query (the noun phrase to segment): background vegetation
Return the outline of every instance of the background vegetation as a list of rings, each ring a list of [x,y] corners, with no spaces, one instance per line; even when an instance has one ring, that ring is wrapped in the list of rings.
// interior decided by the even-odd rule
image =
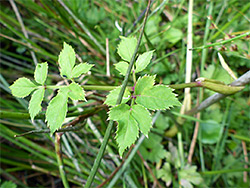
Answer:
[[[29,119],[27,106],[29,98],[20,99],[12,97],[9,87],[17,78],[24,76],[32,79],[36,63],[49,62],[49,74],[46,84],[62,84],[57,64],[57,58],[64,41],[71,45],[76,50],[78,62],[87,62],[95,65],[90,74],[79,78],[80,83],[89,85],[112,86],[117,86],[121,84],[123,78],[115,68],[114,64],[120,60],[116,50],[119,40],[119,36],[138,36],[140,28],[146,7],[146,2],[142,1],[73,0],[69,1],[25,0],[1,1],[0,19],[1,23],[1,73],[0,77],[1,95],[0,101],[1,111],[0,129],[1,143],[1,180],[2,186],[35,187],[62,187],[54,150],[54,139],[47,133],[36,133],[14,139],[15,135],[36,129],[47,128],[42,114],[33,122]],[[244,90],[226,98],[207,108],[197,115],[193,116],[183,115],[178,108],[162,112],[153,112],[154,125],[148,138],[141,137],[130,150],[125,153],[123,159],[119,158],[114,129],[93,186],[98,186],[104,182],[105,186],[114,187],[167,187],[178,187],[180,182],[185,187],[195,186],[208,187],[249,187],[249,136],[250,109],[249,84]],[[142,74],[156,75],[156,82],[166,84],[177,84],[185,82],[185,71],[188,17],[188,2],[184,0],[157,0],[152,2],[150,13],[139,53],[155,49],[153,60]],[[107,115],[108,107],[102,104],[109,90],[107,86],[106,90],[87,90],[87,102],[80,102],[76,104],[70,104],[69,110],[71,114],[67,119],[66,123],[80,116],[84,120],[76,123],[85,125],[80,131],[68,132],[62,136],[62,149],[67,177],[71,187],[78,187],[84,185],[100,146],[107,124]],[[227,39],[246,32],[250,30],[250,3],[246,0],[230,0],[206,1],[196,0],[193,5],[193,46],[197,47]],[[250,44],[248,36],[224,45],[219,45],[203,50],[193,50],[192,80],[202,77],[218,80],[228,84],[235,80],[221,65],[217,53],[219,52],[237,77],[248,71],[250,67]],[[191,91],[192,108],[204,99],[216,93],[210,90],[194,88]],[[192,163],[188,158],[193,135],[198,124],[199,128],[197,143],[192,156]],[[48,103],[54,95],[55,91],[46,92],[45,101]],[[183,90],[175,90],[181,103],[185,96]],[[178,126],[178,134],[169,131],[174,126]],[[12,116],[5,117],[3,112],[13,112]],[[107,71],[107,62],[110,62],[109,67],[111,71]]]

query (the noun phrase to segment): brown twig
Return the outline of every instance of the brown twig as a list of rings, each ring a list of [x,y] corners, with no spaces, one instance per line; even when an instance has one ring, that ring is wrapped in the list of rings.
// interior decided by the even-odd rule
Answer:
[[[76,131],[80,130],[84,125],[84,124],[78,126],[74,126],[78,123],[85,120],[87,118],[94,115],[97,112],[104,106],[102,105],[99,106],[95,108],[90,110],[92,111],[88,112],[90,113],[84,114],[79,116],[69,123],[63,126],[64,127],[56,131],[57,132],[61,132]],[[38,133],[50,133],[50,129],[37,129],[39,130],[34,130],[23,133],[18,135],[14,135],[14,137],[18,137],[25,136],[29,134]]]
[[[103,60],[105,59],[102,55],[89,45],[86,40],[85,41],[82,37],[78,36],[78,38],[83,45],[87,47],[86,48],[92,53],[90,54],[98,57]],[[76,35],[73,31],[69,30],[68,29],[69,33],[71,33],[75,38],[76,36]]]
[[[154,180],[158,186],[159,188],[163,188],[162,187],[153,173],[151,169],[147,163],[144,159],[139,150],[137,150],[137,153],[143,162],[144,166],[148,169],[149,172],[152,176]]]
[[[131,152],[133,147],[130,147],[130,148],[124,159],[123,159],[121,163],[112,173],[105,181],[96,187],[97,188],[101,188],[102,187],[110,181],[115,175],[123,165],[126,160]]]
[[[192,162],[192,158],[194,151],[197,138],[198,134],[198,132],[200,124],[198,121],[196,121],[195,126],[194,132],[192,140],[189,151],[188,159],[188,163],[191,164]],[[197,119],[200,119],[200,113],[197,114]]]
[[[248,161],[247,150],[245,141],[242,141],[242,145],[244,156],[245,161],[246,165],[245,163],[244,167],[246,170],[248,167],[247,163],[248,165]],[[247,177],[248,177],[247,173],[249,172],[245,171],[243,173],[243,181],[246,182],[247,182]]]

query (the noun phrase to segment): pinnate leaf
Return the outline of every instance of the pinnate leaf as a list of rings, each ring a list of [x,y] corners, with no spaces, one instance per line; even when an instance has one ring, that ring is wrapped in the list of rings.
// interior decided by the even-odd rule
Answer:
[[[110,92],[107,96],[106,100],[105,100],[104,104],[106,104],[110,106],[115,106],[117,101],[117,99],[121,89],[121,85],[120,87],[118,87],[114,89],[111,91]],[[125,103],[129,101],[131,94],[127,88],[126,87],[121,103]]]
[[[139,78],[136,84],[135,89],[135,95],[138,95],[142,93],[145,89],[149,89],[153,87],[155,80],[155,75],[153,76],[149,76],[145,75],[145,76]]]
[[[28,79],[24,77],[20,78],[13,83],[10,87],[12,93],[15,97],[19,97],[22,98],[28,96],[37,86]]]
[[[67,107],[68,95],[69,90],[66,86],[65,88],[61,88],[58,93],[50,102],[47,109],[46,114],[46,120],[48,123],[48,125],[50,128],[51,135],[58,129],[61,127],[66,116],[67,111]]]
[[[75,64],[76,57],[75,56],[75,52],[73,48],[71,46],[64,42],[63,48],[61,52],[60,53],[59,58],[60,72],[62,77],[66,76],[68,79],[72,78],[72,70]]]
[[[121,62],[114,64],[116,69],[121,73],[119,74],[123,74],[121,75],[125,76],[129,65],[127,62],[121,61]]]
[[[72,83],[68,86],[69,90],[68,95],[72,100],[84,100],[86,101],[85,97],[85,93],[82,87],[78,84],[73,82],[74,83]]]
[[[37,64],[34,74],[35,81],[40,84],[43,85],[44,85],[44,83],[47,77],[48,67],[48,65],[46,61],[45,63],[41,63]]]
[[[118,46],[118,53],[123,60],[130,62],[131,59],[135,50],[137,42],[137,39],[134,37],[128,37],[128,38],[120,36],[121,40],[120,44]]]
[[[135,68],[135,73],[139,72],[145,69],[150,62],[150,61],[152,58],[154,50],[148,52],[146,52],[140,55],[137,59],[135,63],[136,69]]]
[[[31,117],[32,122],[33,121],[35,116],[40,112],[42,108],[41,104],[44,97],[45,89],[46,88],[40,88],[36,90],[32,95],[31,99],[29,103],[29,113]]]
[[[77,65],[73,68],[72,73],[72,77],[75,78],[79,77],[81,74],[84,74],[88,72],[94,65],[93,65],[86,63],[81,63]]]
[[[179,101],[177,99],[175,95],[172,91],[172,89],[166,86],[162,85],[158,85],[148,89],[144,90],[136,99],[136,103],[140,104],[147,108],[151,110],[158,110],[169,109],[169,107],[178,106],[180,106],[181,105]]]

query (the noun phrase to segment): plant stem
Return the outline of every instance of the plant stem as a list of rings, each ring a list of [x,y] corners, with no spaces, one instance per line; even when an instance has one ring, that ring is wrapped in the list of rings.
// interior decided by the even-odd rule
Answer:
[[[103,85],[105,86],[97,85],[83,85],[82,87],[86,90],[100,90],[109,91],[114,89],[118,87],[119,86],[107,86]],[[129,89],[130,91],[130,88]]]
[[[233,38],[229,39],[214,43],[207,45],[206,45],[199,47],[188,49],[191,50],[196,50],[203,49],[211,47],[225,44],[233,41],[247,36],[248,35],[250,35],[250,31],[248,32],[247,32],[243,34],[237,36]]]
[[[85,188],[89,188],[90,187],[92,183],[96,173],[98,169],[103,155],[109,139],[113,126],[113,121],[111,120],[108,125],[107,129],[105,133],[103,142],[98,153],[92,169],[85,185]],[[117,100],[116,104],[120,104],[126,87],[128,82],[129,76],[133,66],[136,55],[140,45],[141,40],[144,30],[146,22],[148,15],[151,0],[149,0],[148,3],[146,12],[144,20],[143,25],[137,44],[136,48],[130,61],[130,63],[125,77]]]
[[[55,148],[57,159],[57,161],[59,169],[60,174],[64,187],[65,188],[69,188],[69,186],[66,176],[64,169],[63,161],[62,160],[61,149],[61,145],[60,140],[62,139],[60,139],[62,134],[60,133],[56,133],[55,138]]]
[[[209,171],[205,171],[200,173],[203,175],[215,175],[219,174],[228,173],[237,172],[250,171],[250,168],[244,169],[246,168],[240,168],[238,169],[227,169],[223,170]]]
[[[223,31],[233,22],[241,16],[242,16],[245,11],[249,10],[250,6],[250,3],[248,3],[241,9],[243,10],[241,10],[228,22],[219,30]],[[209,41],[210,41],[216,38],[220,33],[220,31],[217,32],[213,35]]]

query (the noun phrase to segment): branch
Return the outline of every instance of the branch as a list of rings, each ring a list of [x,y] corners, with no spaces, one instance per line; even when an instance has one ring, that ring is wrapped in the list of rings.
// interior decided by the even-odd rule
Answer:
[[[186,113],[188,115],[192,115],[197,113],[198,112],[203,110],[209,106],[217,102],[222,99],[227,97],[229,95],[225,95],[218,93],[215,94],[209,97],[205,100],[197,107],[194,108]],[[250,83],[250,71],[248,71],[239,78],[230,84],[232,86],[243,86],[249,83]]]

